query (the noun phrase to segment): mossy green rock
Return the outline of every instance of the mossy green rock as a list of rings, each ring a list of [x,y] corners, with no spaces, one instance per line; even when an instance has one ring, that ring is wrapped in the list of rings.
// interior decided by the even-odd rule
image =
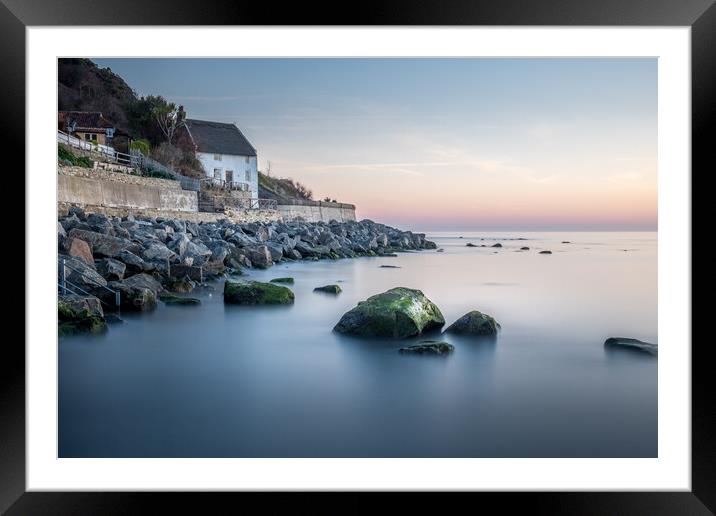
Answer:
[[[198,298],[184,297],[166,293],[164,293],[159,295],[159,299],[163,302],[168,305],[200,305],[201,301]]]
[[[271,283],[280,283],[293,284],[294,282],[294,278],[290,277],[282,277],[280,278],[275,278],[270,280]]]
[[[320,287],[318,287],[314,288],[314,291],[319,292],[334,294],[338,294],[342,292],[342,289],[337,285],[333,284],[331,285],[327,285]]]
[[[438,307],[433,303],[419,290],[397,287],[380,294],[375,295],[360,303],[353,309],[343,315],[338,324],[334,327],[334,331],[347,334],[366,337],[376,337],[405,338],[420,334],[425,331],[443,326],[445,321]]]
[[[255,281],[243,282],[235,282],[227,281],[224,285],[224,299],[225,303],[234,304],[252,305],[271,304],[292,304],[294,301],[294,294],[289,288],[271,283],[264,283]]]
[[[463,335],[495,335],[500,326],[493,317],[475,310],[464,315],[447,328],[445,332]]]
[[[400,354],[427,354],[444,356],[454,351],[454,346],[444,341],[422,341],[418,344],[412,345],[399,349]]]
[[[83,308],[75,304],[59,299],[58,302],[58,332],[59,336],[65,336],[85,333],[94,334],[101,333],[107,330],[107,325],[103,316],[86,308]]]

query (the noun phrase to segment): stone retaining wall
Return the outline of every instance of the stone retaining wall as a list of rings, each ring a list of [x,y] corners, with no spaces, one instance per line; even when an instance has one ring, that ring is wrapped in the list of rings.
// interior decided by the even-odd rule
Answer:
[[[278,211],[268,210],[247,210],[233,211],[227,214],[223,213],[193,212],[150,209],[122,208],[61,202],[58,205],[58,216],[66,216],[70,206],[79,206],[87,213],[97,213],[115,217],[125,217],[131,214],[136,217],[158,217],[168,219],[181,219],[197,223],[204,222],[215,222],[222,219],[228,219],[235,223],[265,222],[282,220]]]
[[[320,201],[296,201],[282,201],[278,206],[278,210],[285,221],[297,220],[301,220],[309,222],[314,222],[335,220],[339,222],[356,221],[355,209],[355,205],[343,203],[336,203]]]

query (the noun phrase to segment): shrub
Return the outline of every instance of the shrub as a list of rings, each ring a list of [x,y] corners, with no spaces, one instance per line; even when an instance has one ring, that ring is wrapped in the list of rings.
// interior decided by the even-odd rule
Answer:
[[[82,156],[77,156],[73,153],[66,147],[58,143],[58,159],[64,164],[69,164],[73,166],[78,166],[86,168],[93,168],[93,163],[89,158]]]
[[[171,180],[176,179],[172,175],[164,171],[150,168],[144,171],[143,174],[145,177],[149,177],[163,179],[169,179]]]
[[[145,156],[149,156],[151,146],[149,141],[145,139],[136,140],[131,142],[130,148],[133,150],[137,150],[141,152]]]

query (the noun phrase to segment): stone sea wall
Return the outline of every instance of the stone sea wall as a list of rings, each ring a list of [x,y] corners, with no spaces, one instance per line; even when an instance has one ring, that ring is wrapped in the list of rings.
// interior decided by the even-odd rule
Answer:
[[[60,167],[58,171],[58,203],[66,203],[114,208],[148,209],[178,212],[198,212],[197,192],[182,190],[178,181],[142,177],[126,174],[75,167]]]
[[[283,201],[278,205],[278,209],[284,221],[326,222],[333,220],[340,222],[356,221],[355,209],[355,205],[344,203],[337,203],[318,201],[306,201],[296,200],[294,201]]]

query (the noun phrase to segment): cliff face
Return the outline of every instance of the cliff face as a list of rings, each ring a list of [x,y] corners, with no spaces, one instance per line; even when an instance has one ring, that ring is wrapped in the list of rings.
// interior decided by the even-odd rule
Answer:
[[[99,111],[119,129],[126,131],[130,130],[127,112],[138,99],[135,93],[123,79],[108,68],[100,68],[88,59],[58,59],[58,110]]]

